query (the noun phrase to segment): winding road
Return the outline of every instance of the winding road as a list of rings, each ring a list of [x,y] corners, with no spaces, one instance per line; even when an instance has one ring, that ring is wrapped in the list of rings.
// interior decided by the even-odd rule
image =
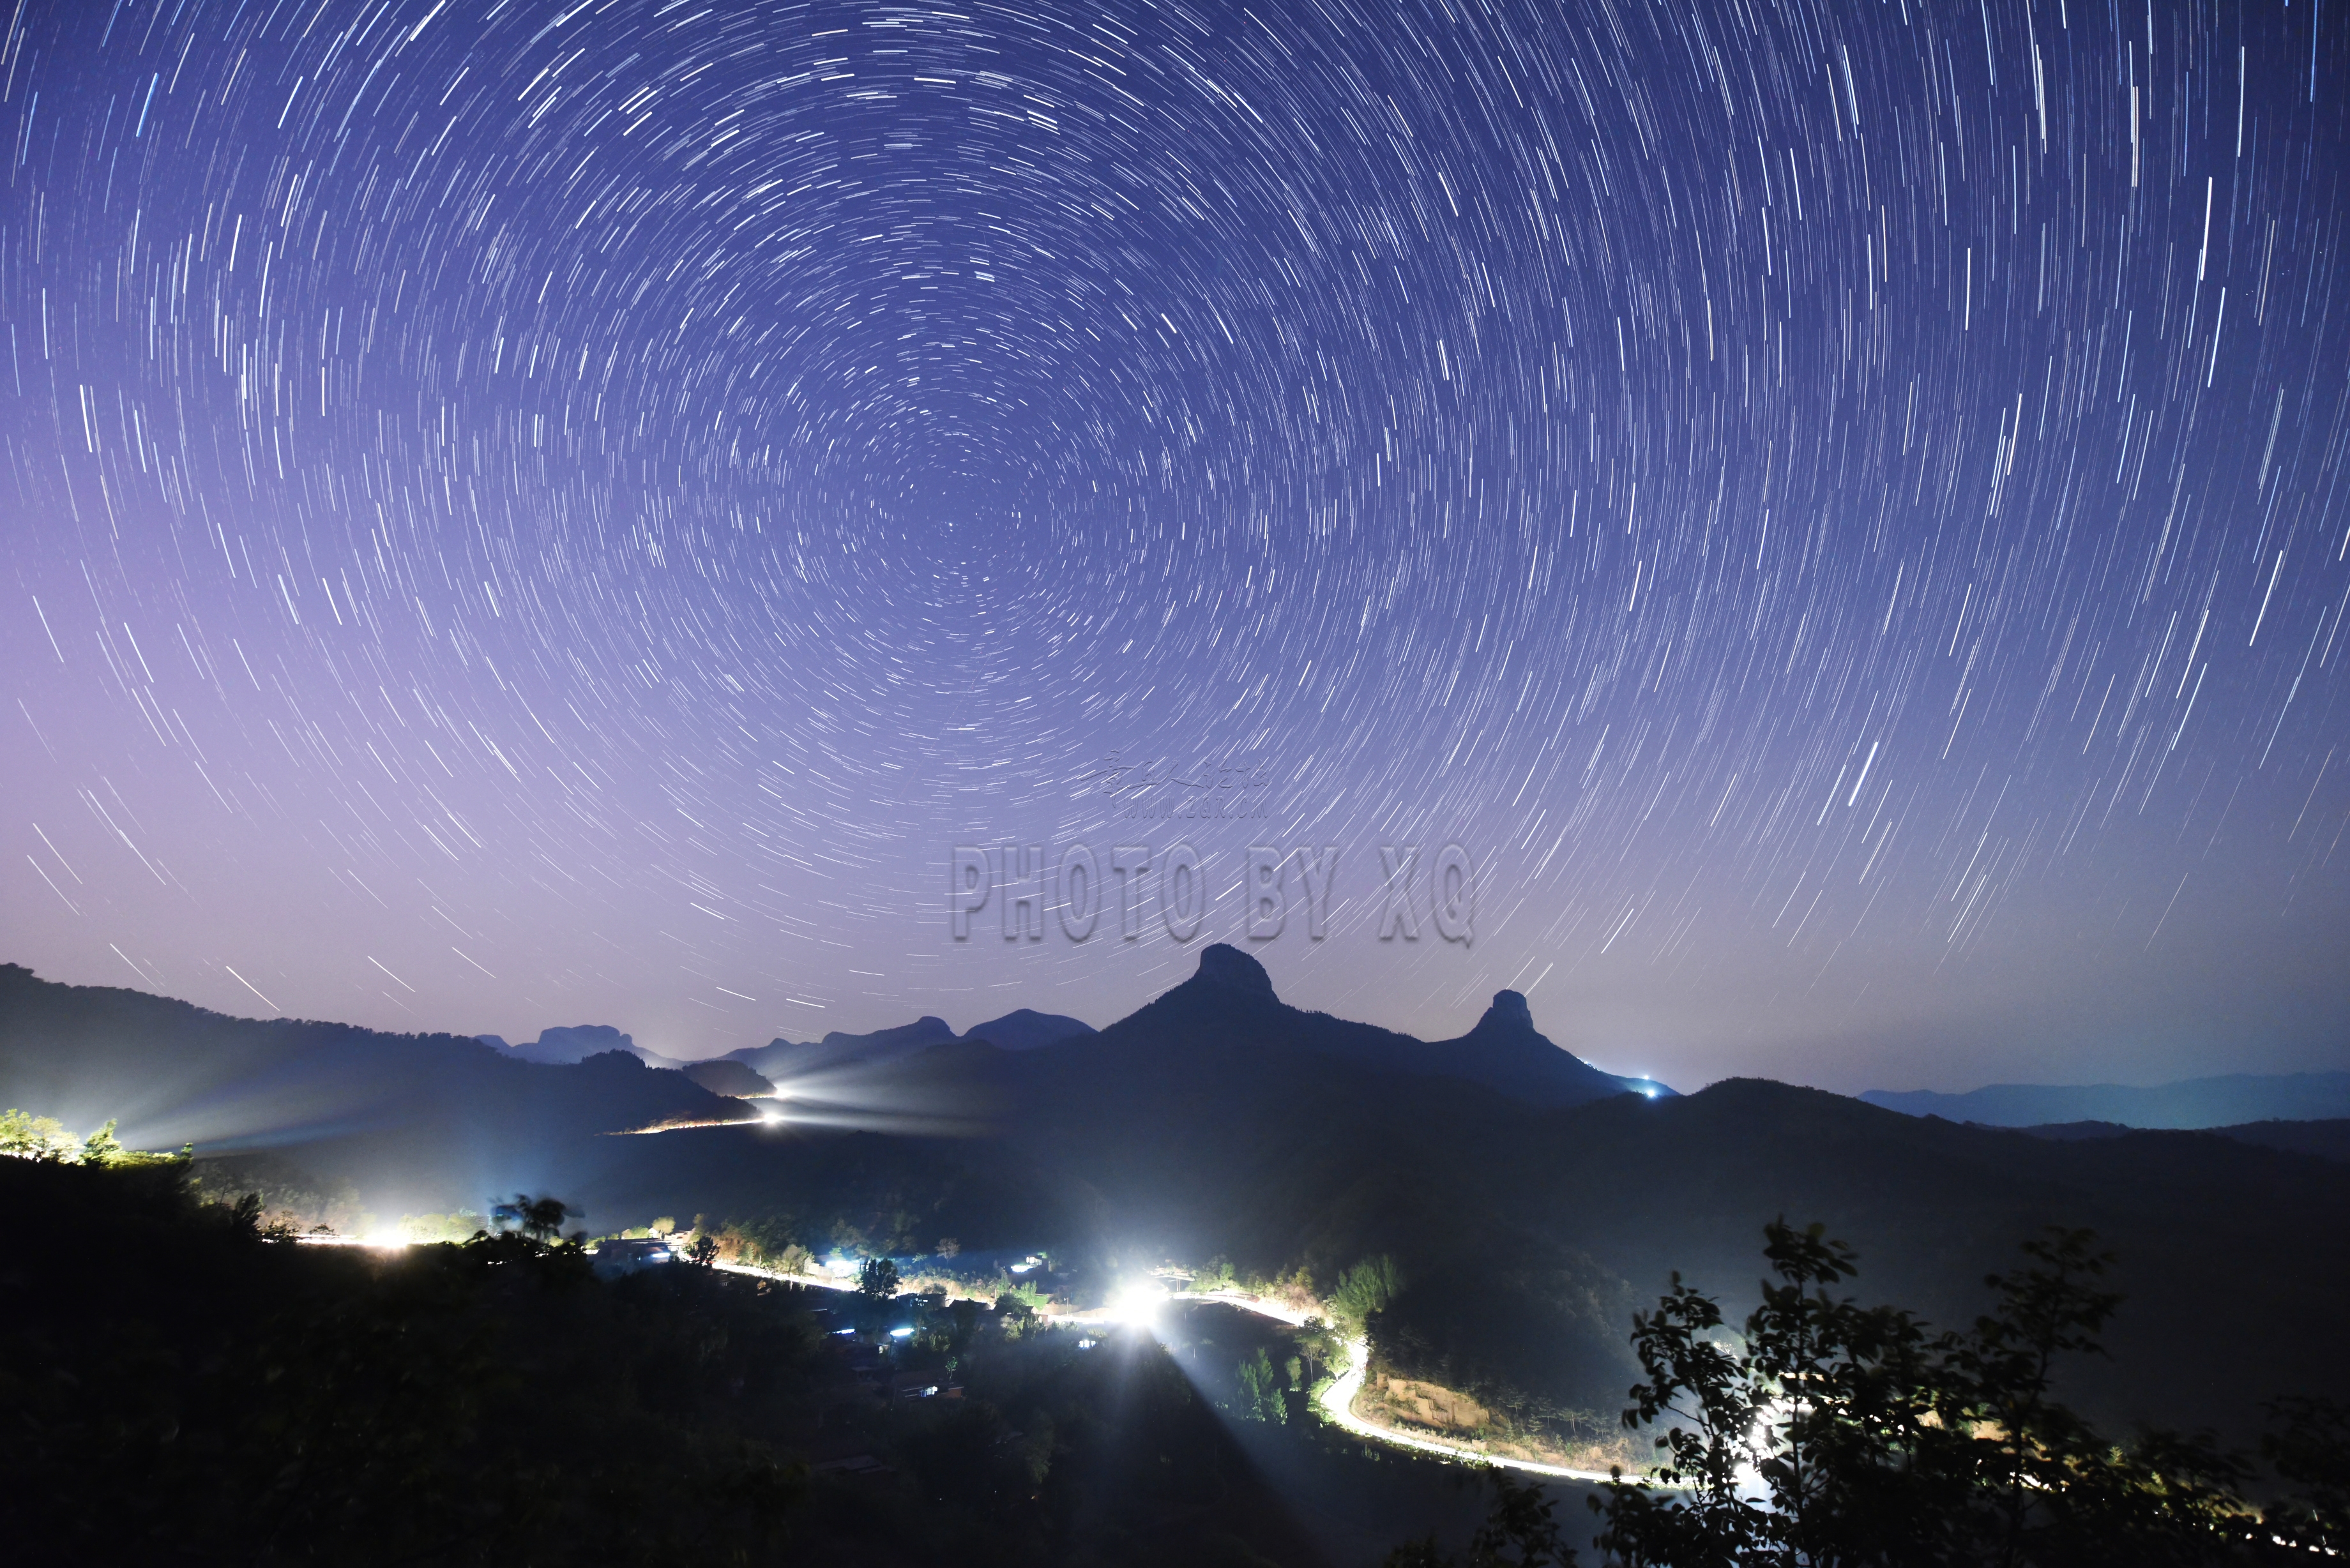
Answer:
[[[1342,1339],[1347,1360],[1345,1370],[1323,1387],[1318,1402],[1328,1420],[1362,1439],[1464,1462],[1481,1463],[1551,1479],[1591,1483],[1610,1481],[1608,1472],[1551,1465],[1488,1453],[1472,1448],[1414,1435],[1363,1419],[1353,1411],[1353,1403],[1362,1390],[1367,1351],[1360,1337]],[[1298,1327],[1305,1327],[1308,1314],[1236,1292],[1222,1291],[1168,1297],[1170,1302],[1222,1303]],[[717,1262],[713,1266],[723,1272],[797,1284],[847,1291],[858,1289],[854,1280],[821,1275],[787,1273],[739,1263]],[[1106,1307],[1081,1312],[1044,1314],[1054,1324],[1074,1326],[1124,1321]]]
[[[1344,1371],[1324,1386],[1318,1401],[1326,1417],[1350,1434],[1393,1447],[1555,1479],[1587,1482],[1606,1482],[1614,1478],[1607,1472],[1557,1466],[1492,1454],[1475,1449],[1409,1434],[1366,1420],[1355,1414],[1352,1404],[1362,1390],[1367,1351],[1360,1337],[1342,1339],[1348,1362]],[[1222,1303],[1302,1328],[1306,1314],[1233,1292],[1215,1292],[1186,1296],[1183,1300]]]

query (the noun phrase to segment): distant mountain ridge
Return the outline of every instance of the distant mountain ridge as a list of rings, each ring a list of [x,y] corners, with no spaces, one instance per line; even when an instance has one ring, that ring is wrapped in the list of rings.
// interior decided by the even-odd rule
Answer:
[[[631,1037],[608,1025],[547,1028],[536,1042],[513,1047],[494,1034],[479,1037],[530,1062],[575,1062],[597,1051],[627,1050],[656,1066],[679,1068],[713,1090],[740,1096],[774,1094],[777,1085],[823,1077],[840,1069],[872,1069],[951,1045],[987,1044],[1008,1053],[1032,1051],[1073,1041],[1205,1027],[1262,1036],[1269,1033],[1371,1071],[1459,1078],[1501,1091],[1531,1106],[1555,1108],[1629,1092],[1655,1097],[1674,1092],[1653,1080],[1616,1076],[1592,1066],[1538,1032],[1526,997],[1513,990],[1500,991],[1477,1023],[1462,1035],[1432,1042],[1372,1025],[1295,1008],[1281,1001],[1260,961],[1227,943],[1211,943],[1201,950],[1195,975],[1102,1032],[1075,1018],[1023,1008],[958,1033],[944,1019],[926,1014],[910,1023],[861,1033],[830,1032],[816,1042],[773,1041],[703,1063],[677,1062],[636,1045]],[[748,1079],[726,1073],[725,1064],[748,1070]]]
[[[775,1085],[744,1064],[725,1058],[693,1061],[677,1060],[638,1045],[630,1035],[608,1024],[546,1027],[536,1040],[515,1046],[493,1033],[473,1037],[515,1059],[536,1064],[552,1065],[575,1064],[597,1055],[613,1053],[630,1054],[652,1068],[677,1071],[711,1094],[734,1098],[765,1097],[775,1094]]]
[[[795,1043],[779,1037],[764,1046],[740,1048],[719,1060],[739,1064],[777,1085],[840,1068],[878,1066],[950,1044],[988,1044],[1005,1051],[1024,1051],[1094,1035],[1097,1032],[1078,1019],[1023,1009],[977,1025],[959,1035],[943,1019],[926,1014],[911,1023],[858,1034],[834,1031],[815,1043]]]
[[[975,1026],[960,1035],[942,1019],[927,1014],[911,1023],[858,1034],[833,1032],[813,1044],[776,1038],[764,1046],[744,1047],[714,1058],[689,1059],[671,1057],[637,1044],[630,1035],[609,1024],[546,1027],[536,1040],[515,1044],[493,1033],[473,1037],[515,1059],[539,1064],[571,1064],[605,1052],[625,1051],[655,1068],[679,1070],[712,1091],[739,1097],[774,1095],[776,1082],[845,1064],[874,1065],[950,1043],[984,1043],[1007,1051],[1027,1050],[1095,1033],[1091,1026],[1076,1018],[1022,1009]]]
[[[1558,1046],[1534,1029],[1527,999],[1514,991],[1500,991],[1476,1025],[1462,1036],[1434,1042],[1282,1002],[1260,961],[1229,944],[1214,943],[1202,950],[1195,975],[1100,1033],[1101,1044],[1151,1038],[1170,1044],[1208,1033],[1234,1042],[1294,1045],[1373,1072],[1458,1079],[1493,1089],[1531,1106],[1548,1108],[1576,1105],[1627,1093],[1671,1095],[1662,1085],[1609,1075]]]
[[[497,1034],[480,1034],[473,1037],[516,1059],[533,1064],[556,1065],[575,1064],[593,1055],[617,1051],[628,1053],[657,1068],[676,1069],[687,1064],[636,1045],[632,1036],[608,1024],[546,1027],[536,1040],[514,1045]]]
[[[2192,1132],[2344,1163],[2350,1163],[2350,1119],[2317,1119],[2310,1120],[2272,1120],[2199,1129],[2141,1129],[2107,1122],[2081,1122],[2043,1125],[2013,1129],[2044,1140],[2066,1142],[2095,1141],[2126,1137],[2158,1137],[2179,1132]]]
[[[2019,1128],[2097,1121],[2144,1129],[2205,1130],[2265,1121],[2303,1121],[2350,1117],[2350,1072],[2268,1075],[2237,1075],[2190,1079],[2157,1086],[1995,1085],[1961,1094],[1871,1090],[1858,1096],[1865,1102],[1913,1116],[1937,1116],[1951,1121]]]
[[[669,1122],[744,1120],[744,1098],[781,1094],[794,1100],[797,1122],[963,1136],[988,1128],[1001,1107],[1028,1099],[1040,1084],[1083,1084],[1098,1051],[1121,1046],[1131,1063],[1151,1058],[1179,1066],[1198,1045],[1328,1057],[1369,1075],[1457,1080],[1536,1111],[1625,1095],[1670,1096],[1664,1085],[1603,1074],[1540,1033],[1523,995],[1504,990],[1464,1035],[1435,1042],[1288,1005],[1255,958],[1221,942],[1201,950],[1196,973],[1102,1032],[1074,1018],[1022,1008],[957,1033],[938,1016],[861,1034],[834,1032],[811,1044],[781,1040],[702,1062],[678,1063],[605,1023],[556,1026],[517,1046],[496,1036],[394,1035],[343,1024],[235,1019],[143,992],[47,983],[19,966],[0,965],[0,1097],[73,1121],[120,1116],[125,1137],[154,1146],[191,1141],[217,1151],[253,1147],[301,1147],[319,1172],[398,1191],[490,1191],[530,1169],[579,1163],[577,1140]]]
[[[739,1100],[713,1094],[679,1072],[651,1068],[628,1049],[607,1050],[567,1064],[532,1063],[469,1037],[448,1034],[392,1034],[330,1022],[242,1019],[128,989],[59,985],[15,964],[0,964],[0,1101],[54,1116],[79,1129],[119,1116],[120,1137],[132,1147],[170,1147],[193,1142],[209,1152],[296,1147],[318,1173],[368,1186],[371,1197],[424,1208],[536,1183],[553,1152],[596,1148],[609,1135],[666,1123],[740,1120],[754,1114]]]

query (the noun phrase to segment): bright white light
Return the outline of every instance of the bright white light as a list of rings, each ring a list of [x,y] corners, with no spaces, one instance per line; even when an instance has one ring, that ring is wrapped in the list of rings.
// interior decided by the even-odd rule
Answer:
[[[824,1266],[827,1272],[839,1277],[846,1277],[855,1272],[857,1266],[853,1261],[838,1256],[827,1261]]]
[[[902,1326],[889,1330],[889,1337],[896,1339],[901,1339],[910,1336],[915,1331],[911,1326]]]
[[[364,1238],[364,1243],[371,1248],[394,1249],[404,1248],[411,1244],[405,1233],[395,1229],[381,1229],[370,1232]]]
[[[1009,1272],[1017,1274],[1028,1272],[1035,1266],[1032,1263],[1024,1262],[1012,1265]]]
[[[764,1124],[773,1125],[781,1124],[785,1119],[784,1111],[779,1105],[770,1103],[760,1107],[760,1118]]]
[[[1094,1347],[1097,1342],[1089,1338],[1078,1340],[1076,1347],[1081,1350],[1089,1350]]]
[[[1121,1285],[1111,1296],[1108,1305],[1109,1313],[1116,1321],[1133,1326],[1150,1327],[1155,1322],[1159,1306],[1169,1296],[1166,1289],[1154,1282],[1135,1282]]]

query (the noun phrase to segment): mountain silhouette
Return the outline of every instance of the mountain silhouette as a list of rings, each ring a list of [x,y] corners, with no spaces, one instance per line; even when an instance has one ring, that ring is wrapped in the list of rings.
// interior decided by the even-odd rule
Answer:
[[[1859,1098],[1906,1114],[2007,1127],[2023,1127],[2087,1122],[2107,1122],[2141,1129],[2212,1129],[2262,1121],[2350,1118],[2350,1072],[2271,1075],[2234,1075],[2192,1079],[2156,1086],[1994,1085],[1962,1094],[1869,1090]]]
[[[1202,950],[1194,976],[1099,1033],[1101,1044],[1149,1039],[1172,1048],[1211,1034],[1232,1042],[1294,1046],[1377,1073],[1451,1078],[1485,1085],[1531,1106],[1559,1107],[1628,1093],[1672,1093],[1660,1085],[1608,1075],[1557,1046],[1535,1029],[1526,999],[1515,991],[1501,991],[1475,1026],[1461,1037],[1432,1043],[1384,1028],[1296,1008],[1280,1001],[1267,971],[1255,958],[1228,944],[1213,943]]]
[[[712,1094],[675,1071],[652,1068],[624,1048],[563,1064],[536,1064],[468,1036],[390,1033],[328,1022],[241,1019],[122,988],[62,986],[10,963],[0,966],[0,1099],[85,1128],[116,1117],[126,1145],[161,1149],[193,1142],[208,1153],[299,1148],[303,1163],[321,1177],[353,1182],[379,1208],[445,1209],[537,1181],[552,1158],[592,1164],[602,1145],[643,1141],[602,1136],[673,1121],[722,1121],[753,1115],[740,1101]]]
[[[515,1059],[539,1064],[573,1064],[597,1054],[618,1051],[634,1055],[652,1067],[676,1069],[685,1064],[638,1045],[630,1035],[610,1025],[588,1024],[546,1028],[536,1040],[514,1046],[496,1034],[477,1035],[473,1038],[497,1048]]]
[[[983,1041],[1005,1051],[1024,1051],[1095,1034],[1093,1027],[1073,1017],[1041,1012],[1024,1007],[996,1019],[972,1026],[959,1037],[965,1042]]]
[[[779,1037],[764,1046],[741,1048],[720,1059],[742,1064],[777,1085],[828,1069],[852,1064],[867,1065],[891,1061],[955,1041],[955,1032],[941,1018],[926,1015],[910,1023],[860,1034],[832,1031],[815,1043],[795,1043]]]
[[[686,1078],[713,1094],[736,1098],[767,1096],[775,1094],[775,1085],[743,1063],[726,1059],[690,1062],[679,1069]]]
[[[1433,1043],[1428,1050],[1457,1064],[1448,1074],[1487,1085],[1531,1104],[1548,1106],[1579,1104],[1627,1092],[1656,1097],[1674,1092],[1650,1080],[1624,1078],[1604,1073],[1555,1044],[1535,1028],[1527,998],[1513,990],[1497,992],[1488,1010],[1468,1033],[1455,1039]]]
[[[779,1037],[764,1046],[741,1048],[723,1059],[739,1063],[772,1080],[781,1082],[840,1067],[878,1065],[953,1043],[983,1043],[1006,1051],[1021,1051],[1092,1035],[1096,1031],[1078,1019],[1022,1008],[959,1034],[942,1019],[927,1014],[910,1023],[863,1033],[828,1033],[817,1043],[795,1043]]]
[[[2298,1120],[2276,1119],[2199,1129],[2239,1142],[2305,1154],[2333,1161],[2350,1162],[2350,1118]],[[2150,1137],[2164,1129],[2141,1129],[2113,1122],[2087,1121],[2030,1126],[2013,1129],[2035,1137],[2058,1141],[2102,1140],[2143,1135]],[[1978,1127],[1988,1124],[1968,1123]]]

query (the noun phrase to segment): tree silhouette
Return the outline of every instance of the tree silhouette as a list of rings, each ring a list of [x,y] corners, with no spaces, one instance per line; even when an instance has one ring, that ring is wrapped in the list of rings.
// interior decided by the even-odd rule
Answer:
[[[494,1205],[493,1220],[501,1230],[517,1230],[528,1239],[542,1245],[551,1244],[560,1236],[563,1224],[567,1218],[583,1218],[585,1213],[551,1196],[534,1198],[525,1193],[518,1193],[512,1202]]]
[[[1437,1549],[1433,1535],[1395,1549],[1386,1559],[1384,1568],[1568,1568],[1578,1560],[1575,1549],[1565,1543],[1553,1514],[1555,1504],[1535,1483],[1520,1481],[1496,1468],[1483,1467],[1483,1478],[1495,1495],[1487,1518],[1473,1533],[1464,1553],[1451,1558]]]
[[[116,1135],[117,1120],[110,1118],[84,1140],[80,1157],[82,1163],[99,1166],[109,1165],[123,1158],[126,1150]]]
[[[1039,1322],[1037,1312],[1024,1300],[1014,1293],[1005,1293],[999,1295],[995,1303],[996,1320],[1005,1339],[1015,1341],[1035,1331]]]
[[[860,1267],[858,1289],[869,1300],[878,1303],[886,1303],[895,1298],[900,1281],[899,1272],[894,1262],[885,1257],[868,1258]]]
[[[2098,1284],[2108,1261],[2086,1231],[2054,1230],[2023,1245],[2029,1266],[1989,1280],[1998,1303],[1966,1334],[1938,1333],[1901,1308],[1860,1306],[1828,1291],[1857,1272],[1855,1253],[1814,1225],[1799,1231],[1781,1220],[1765,1227],[1765,1255],[1777,1277],[1733,1340],[1713,1299],[1679,1280],[1654,1313],[1636,1314],[1633,1343],[1646,1375],[1623,1418],[1627,1427],[1662,1426],[1655,1476],[1672,1490],[1617,1480],[1590,1503],[1606,1520],[1597,1544],[1626,1568],[1711,1568],[1736,1563],[2066,1565],[2247,1561],[2255,1545],[2257,1515],[2240,1495],[2250,1468],[2203,1436],[2149,1430],[2126,1445],[2104,1438],[2053,1396],[2053,1377],[2063,1358],[2103,1354],[2099,1334],[2121,1299]]]
[[[1234,1412],[1243,1419],[1281,1424],[1287,1415],[1280,1378],[1264,1346],[1259,1345],[1251,1355],[1242,1359],[1237,1367],[1238,1393]]]
[[[1401,1290],[1403,1282],[1393,1258],[1383,1254],[1363,1260],[1344,1273],[1329,1297],[1332,1313],[1342,1321],[1358,1326],[1364,1324],[1372,1314],[1384,1309]]]
[[[0,1115],[0,1154],[56,1162],[77,1157],[81,1141],[56,1118],[32,1115],[12,1107]]]
[[[2300,1496],[2265,1517],[2280,1537],[2293,1546],[2334,1556],[2350,1550],[2350,1407],[2330,1399],[2296,1395],[2272,1402],[2268,1413],[2281,1427],[2262,1438],[2262,1452],[2282,1478],[2300,1487]]]

